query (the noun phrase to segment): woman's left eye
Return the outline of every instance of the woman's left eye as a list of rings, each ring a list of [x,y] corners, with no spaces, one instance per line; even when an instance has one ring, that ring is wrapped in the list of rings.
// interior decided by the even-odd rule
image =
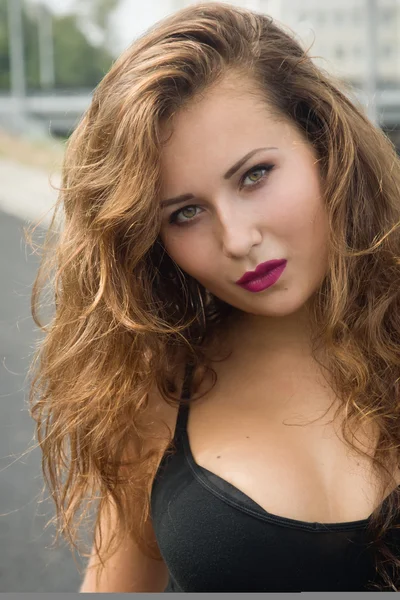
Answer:
[[[267,164],[265,165],[258,165],[254,167],[245,173],[240,182],[242,187],[253,187],[260,183],[275,166],[271,164]],[[250,184],[245,184],[246,179],[250,179]]]

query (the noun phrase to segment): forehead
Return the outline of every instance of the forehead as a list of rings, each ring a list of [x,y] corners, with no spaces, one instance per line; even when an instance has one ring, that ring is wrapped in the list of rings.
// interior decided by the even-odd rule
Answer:
[[[176,113],[164,130],[165,139],[160,158],[162,186],[166,193],[173,194],[182,185],[193,185],[200,172],[210,177],[220,175],[239,159],[253,149],[258,147],[275,146],[281,149],[294,143],[304,143],[303,139],[291,123],[275,113],[261,93],[254,85],[243,81],[227,80],[217,85],[192,101]]]
[[[257,117],[257,121],[266,123],[274,120],[274,115],[260,91],[255,89],[254,84],[248,84],[230,79],[213,86],[212,88],[190,100],[186,106],[177,111],[163,129],[164,139],[163,154],[174,153],[177,146],[185,145],[192,147],[199,138],[204,142],[209,138],[211,143],[217,131],[220,137],[221,133],[233,134],[236,130],[235,125],[240,121],[243,125],[243,120],[253,120]]]

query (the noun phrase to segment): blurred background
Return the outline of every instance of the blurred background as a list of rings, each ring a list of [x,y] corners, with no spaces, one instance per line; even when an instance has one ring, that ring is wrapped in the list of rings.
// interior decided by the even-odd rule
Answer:
[[[0,0],[0,592],[73,592],[78,590],[81,579],[72,556],[65,543],[51,549],[55,531],[44,526],[54,511],[50,501],[38,502],[42,485],[39,454],[37,450],[20,457],[33,442],[34,428],[28,413],[27,398],[27,371],[38,334],[30,317],[30,291],[37,267],[37,258],[23,241],[23,226],[43,218],[40,231],[43,236],[56,193],[52,186],[57,186],[65,143],[78,120],[90,103],[92,91],[120,52],[157,20],[193,2],[186,0]],[[248,7],[269,14],[285,26],[289,26],[317,63],[350,84],[352,92],[363,104],[370,119],[391,138],[399,152],[400,146],[400,0],[231,0],[231,4]]]

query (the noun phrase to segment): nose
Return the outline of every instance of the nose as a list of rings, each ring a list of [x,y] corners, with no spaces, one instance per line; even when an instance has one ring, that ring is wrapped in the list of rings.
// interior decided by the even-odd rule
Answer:
[[[261,243],[262,237],[257,220],[239,210],[237,206],[228,208],[225,204],[223,212],[220,216],[219,220],[220,226],[220,238],[223,254],[230,258],[242,258],[247,256],[253,247]]]

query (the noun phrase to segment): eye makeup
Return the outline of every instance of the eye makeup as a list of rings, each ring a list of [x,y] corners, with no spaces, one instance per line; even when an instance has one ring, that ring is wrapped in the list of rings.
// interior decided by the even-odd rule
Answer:
[[[262,185],[265,180],[273,169],[275,165],[271,163],[261,163],[263,164],[258,164],[246,171],[239,181],[239,187],[241,190],[246,189],[252,190]],[[183,221],[177,221],[183,211],[194,208],[194,209],[201,208],[197,205],[191,204],[172,212],[168,220],[169,224],[181,227],[192,223],[196,219],[196,215]],[[254,182],[249,185],[244,184],[245,180],[251,175],[261,171],[266,171],[263,175]]]

